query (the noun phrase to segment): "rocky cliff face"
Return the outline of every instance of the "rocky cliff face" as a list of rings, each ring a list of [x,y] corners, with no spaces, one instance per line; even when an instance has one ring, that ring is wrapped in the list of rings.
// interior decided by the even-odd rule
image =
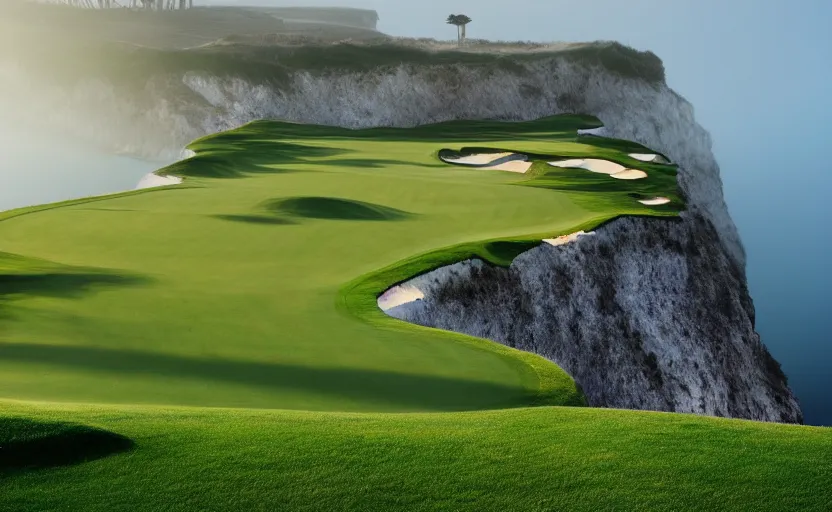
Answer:
[[[801,422],[801,412],[784,376],[754,331],[754,308],[747,290],[742,269],[724,250],[712,222],[698,215],[676,221],[628,218],[616,220],[571,243],[555,247],[544,244],[519,256],[507,270],[477,261],[467,261],[417,277],[406,284],[422,291],[425,299],[390,309],[388,314],[407,321],[495,340],[516,348],[537,353],[559,364],[580,384],[591,406],[683,412],[770,421]]]
[[[296,69],[277,83],[257,82],[229,73],[221,77],[189,69],[148,78],[128,95],[102,77],[78,81],[73,87],[45,85],[32,79],[25,66],[5,65],[2,102],[36,91],[42,99],[28,111],[81,136],[139,153],[174,152],[194,138],[264,117],[349,127],[406,126],[465,118],[524,120],[565,112],[593,114],[605,122],[605,135],[637,141],[670,157],[679,167],[679,182],[689,209],[676,221],[625,218],[601,227],[595,237],[583,237],[564,247],[540,247],[521,255],[507,271],[469,262],[459,265],[460,272],[439,271],[420,305],[393,312],[405,320],[485,337],[548,357],[566,369],[582,386],[592,405],[700,413],[772,421],[801,422],[800,408],[776,362],[772,360],[754,330],[754,308],[745,285],[743,246],[724,202],[720,177],[708,134],[696,123],[691,105],[654,77],[646,79],[555,52],[543,55],[438,64],[409,63],[380,66],[357,71]],[[78,112],[84,112],[85,123],[77,123]]]

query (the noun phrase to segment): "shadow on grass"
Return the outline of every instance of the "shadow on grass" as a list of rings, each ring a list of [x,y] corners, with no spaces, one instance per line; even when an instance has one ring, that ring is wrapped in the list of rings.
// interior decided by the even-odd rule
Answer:
[[[480,142],[527,139],[544,140],[566,137],[577,137],[577,129],[598,127],[602,125],[596,117],[581,115],[560,115],[546,117],[530,121],[472,120],[457,120],[405,128],[383,127],[359,129],[352,129],[329,126],[300,124],[277,121],[255,121],[233,132],[236,136],[252,138],[267,136],[287,140],[326,140],[371,140],[393,142]],[[209,138],[212,143],[215,139]]]
[[[403,410],[469,410],[493,406],[505,407],[529,404],[519,388],[492,383],[441,376],[406,374],[385,371],[344,368],[320,368],[274,363],[185,357],[155,353],[88,347],[5,343],[0,345],[0,361],[18,363],[43,364],[77,370],[110,373],[115,376],[133,374],[171,378],[198,379],[207,382],[220,382],[261,388],[278,392],[306,392],[325,396],[343,401],[348,411],[350,403],[377,403]],[[305,404],[303,408],[314,408],[314,403]]]
[[[305,172],[286,166],[291,164],[304,165],[313,164],[321,166],[338,167],[383,168],[391,165],[421,167],[440,167],[435,165],[403,160],[362,158],[333,158],[353,152],[352,150],[334,147],[327,147],[258,139],[256,135],[228,132],[194,144],[199,151],[196,156],[177,162],[161,170],[160,174],[187,177],[214,178],[241,178],[248,175],[263,174],[283,174],[293,172]]]
[[[48,422],[41,422],[23,418],[0,418],[0,475],[83,463],[130,450],[134,447],[133,441],[118,434],[86,426],[66,423]]]
[[[348,146],[350,141],[455,143],[522,140],[576,140],[578,128],[597,127],[601,123],[595,118],[587,116],[555,116],[526,122],[480,121],[454,121],[408,128],[384,128],[354,129],[273,121],[256,121],[237,129],[200,139],[191,146],[199,153],[164,169],[159,173],[186,177],[237,178],[252,174],[298,172],[291,164],[311,164],[334,167],[363,168],[383,168],[389,166],[406,166],[436,168],[442,167],[441,163],[432,164],[393,159],[349,158],[343,156],[356,151],[347,148],[321,146],[322,142],[340,143]],[[624,151],[649,151],[643,146],[623,140],[605,139],[597,146]],[[464,147],[459,153],[444,149],[442,155],[511,151],[492,148]],[[551,159],[554,155],[534,154],[517,150],[533,159]]]
[[[533,242],[515,241],[497,241],[493,242],[490,242],[485,245],[485,249],[495,258],[499,260],[511,262],[519,255],[540,245],[538,241]]]
[[[159,171],[160,174],[187,177],[214,178],[239,178],[254,174],[278,174],[298,171],[292,169],[273,167],[277,165],[317,163],[318,159],[349,153],[347,149],[324,147],[254,139],[250,137],[242,137],[233,133],[221,134],[209,142],[197,144],[200,153],[190,158],[179,161]]]
[[[428,164],[420,162],[414,162],[403,160],[379,159],[365,158],[363,159],[333,159],[316,161],[316,165],[322,165],[336,167],[361,168],[370,168],[374,169],[383,168],[390,166],[394,166],[428,168],[442,168],[446,165],[438,164]]]
[[[377,204],[337,198],[309,196],[311,197],[296,197],[276,199],[264,202],[262,206],[274,214],[305,218],[335,220],[391,221],[405,220],[413,216],[411,213]]]
[[[213,217],[218,219],[235,222],[266,225],[294,225],[298,223],[293,220],[281,217],[261,215],[214,215]]]
[[[552,170],[546,169],[534,175],[529,180],[518,183],[516,185],[576,192],[611,193],[632,193],[657,194],[676,189],[675,177],[658,173],[648,173],[648,179],[622,180],[613,178],[609,175],[582,170],[563,168],[564,169]]]
[[[3,298],[24,295],[29,295],[68,298],[75,298],[100,288],[145,285],[150,283],[151,279],[144,277],[132,275],[111,273],[83,272],[46,272],[40,273],[0,274],[0,302]]]

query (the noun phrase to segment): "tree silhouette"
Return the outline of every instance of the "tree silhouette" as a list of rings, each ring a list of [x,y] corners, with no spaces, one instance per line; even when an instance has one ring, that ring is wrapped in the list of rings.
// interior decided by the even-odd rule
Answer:
[[[472,21],[472,19],[466,15],[462,14],[452,14],[448,16],[446,22],[449,24],[456,25],[458,32],[458,43],[460,46],[464,43],[466,36],[466,25]]]

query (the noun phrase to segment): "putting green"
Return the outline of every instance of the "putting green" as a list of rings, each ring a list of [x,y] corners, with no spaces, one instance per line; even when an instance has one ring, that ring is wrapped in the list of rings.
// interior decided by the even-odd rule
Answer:
[[[635,143],[576,135],[578,129],[599,126],[597,119],[580,116],[559,116],[526,123],[454,122],[411,129],[352,130],[277,122],[259,122],[193,142],[194,156],[159,172],[185,177],[183,185],[8,212],[0,223],[2,250],[21,257],[5,256],[3,279],[11,284],[3,294],[0,354],[1,395],[13,399],[357,411],[440,411],[583,403],[573,381],[551,362],[485,340],[413,326],[385,317],[374,302],[385,288],[418,273],[475,255],[501,265],[542,240],[588,227],[622,214],[675,215],[680,207],[673,166],[639,162],[627,154],[651,152]],[[458,151],[467,148],[500,148],[530,155],[535,162],[527,175],[449,165],[438,158],[440,150]],[[627,182],[577,169],[552,168],[547,159],[600,157],[648,171],[649,178]],[[644,207],[638,197],[671,196],[672,205]]]

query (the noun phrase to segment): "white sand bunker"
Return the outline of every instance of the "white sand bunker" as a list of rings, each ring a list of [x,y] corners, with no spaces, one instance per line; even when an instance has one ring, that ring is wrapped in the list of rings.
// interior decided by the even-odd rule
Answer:
[[[614,174],[626,170],[624,166],[610,161],[599,159],[570,159],[553,162],[549,162],[549,165],[564,168],[581,168],[593,172],[607,174]]]
[[[526,173],[533,163],[528,160],[528,156],[516,153],[503,152],[501,153],[488,153],[474,154],[457,157],[440,157],[444,162],[459,165],[464,165],[486,170],[496,170],[520,173]]]
[[[639,200],[640,203],[651,206],[658,205],[662,205],[670,203],[670,199],[663,197],[653,197],[655,198]]]
[[[532,165],[532,162],[518,160],[514,160],[495,165],[482,167],[482,169],[489,170],[496,170],[512,172],[519,173],[525,173],[529,170]]]
[[[474,154],[457,157],[439,157],[444,161],[448,163],[463,165],[478,166],[488,165],[494,162],[510,156],[515,155],[515,153],[505,152],[500,153],[490,153]],[[525,155],[517,155],[521,157]]]
[[[584,135],[603,136],[605,132],[604,127],[597,127],[599,128],[583,129],[579,129],[578,132],[579,135]]]
[[[599,159],[569,159],[553,162],[549,162],[549,165],[564,168],[580,168],[598,173],[607,174],[614,178],[628,180],[647,178],[647,173],[641,170],[627,168],[622,165],[607,160]]]
[[[642,179],[647,177],[647,173],[643,171],[634,169],[628,169],[611,175],[612,178],[628,180]]]
[[[135,190],[164,186],[174,185],[182,183],[182,178],[174,176],[161,176],[154,173],[150,173],[141,178]]]
[[[565,235],[560,236],[552,239],[544,239],[543,242],[553,246],[558,246],[565,245],[569,243],[573,242],[582,236],[595,235],[595,232],[586,232],[582,230],[577,232]]]
[[[424,293],[417,288],[411,285],[399,285],[391,288],[384,292],[377,300],[378,307],[385,312],[398,306],[424,299]]]
[[[670,163],[667,159],[660,155],[647,153],[632,153],[628,156],[637,160],[645,162],[654,163],[668,164]]]

